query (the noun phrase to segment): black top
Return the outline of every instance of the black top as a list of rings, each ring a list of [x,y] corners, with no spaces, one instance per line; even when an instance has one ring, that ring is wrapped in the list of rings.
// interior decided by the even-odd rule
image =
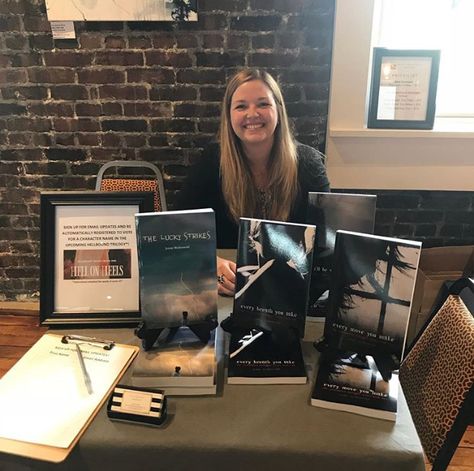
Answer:
[[[192,167],[178,204],[178,209],[185,209],[212,208],[216,213],[217,248],[237,248],[238,226],[231,218],[222,191],[219,170],[220,153],[218,144],[211,144],[204,152],[198,163]],[[309,191],[329,192],[330,188],[323,161],[323,155],[313,148],[297,142],[298,176],[298,182],[299,190],[287,222],[306,223],[307,200]],[[252,217],[243,214],[242,217]]]

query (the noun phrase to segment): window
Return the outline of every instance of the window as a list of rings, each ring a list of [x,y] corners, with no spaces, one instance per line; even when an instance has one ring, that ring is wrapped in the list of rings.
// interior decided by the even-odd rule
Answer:
[[[379,22],[374,46],[378,46],[396,49],[441,49],[441,56],[438,87],[436,116],[443,117],[474,117],[474,62],[472,58],[472,46],[474,42],[474,29],[471,24],[474,17],[474,0],[380,0],[380,16],[374,20]]]

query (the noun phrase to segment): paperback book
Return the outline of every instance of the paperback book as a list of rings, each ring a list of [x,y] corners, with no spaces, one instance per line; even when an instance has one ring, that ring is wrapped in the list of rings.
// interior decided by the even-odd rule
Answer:
[[[271,333],[256,329],[232,331],[229,349],[228,384],[306,384],[307,376],[299,337],[294,336],[291,341],[282,342],[275,339]]]
[[[397,368],[402,355],[421,248],[421,243],[412,241],[344,231],[338,231],[335,246],[335,257],[329,303],[329,308],[324,331],[326,340],[332,348],[357,352],[375,356],[394,358],[393,370]]]
[[[157,340],[157,347],[147,351],[141,350],[134,364],[131,383],[135,386],[163,389],[167,395],[204,395],[216,393],[216,370],[217,358],[216,351],[219,339],[216,339],[217,329],[212,330],[210,341],[206,344],[202,343],[189,327],[184,326],[179,328],[165,329]]]
[[[396,421],[398,391],[399,387],[398,374],[393,373],[387,382],[383,379],[372,357],[349,352],[341,352],[335,353],[325,352],[322,356],[311,400],[311,405],[336,410],[350,412],[377,418]]]
[[[213,324],[217,318],[216,249],[215,217],[212,209],[135,214],[136,220],[140,282],[140,296],[142,317],[148,329],[153,329],[205,323]]]
[[[284,328],[294,329],[303,337],[307,305],[316,227],[309,225],[241,218],[240,222],[237,258],[236,291],[234,299],[233,319],[236,324],[246,328],[259,327],[270,332],[274,328]]]
[[[308,199],[307,222],[315,225],[317,229],[310,290],[308,312],[308,318],[317,321],[324,321],[327,313],[330,282],[333,262],[336,234],[337,230],[344,230],[372,234],[374,229],[376,204],[377,195],[319,192],[309,192]]]

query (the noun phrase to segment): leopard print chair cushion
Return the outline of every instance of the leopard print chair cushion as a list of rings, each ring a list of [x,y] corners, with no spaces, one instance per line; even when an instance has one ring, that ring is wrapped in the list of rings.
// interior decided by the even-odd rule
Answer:
[[[156,180],[146,179],[141,180],[139,179],[111,178],[101,180],[100,187],[101,191],[127,191],[131,192],[138,191],[151,191],[154,195],[154,208],[156,212],[162,211],[162,204],[158,189],[158,184]]]
[[[450,295],[442,307],[429,324],[401,365],[399,377],[422,445],[429,461],[433,463],[444,444],[466,398],[474,384],[474,318],[459,296]],[[453,450],[458,446],[455,442]]]

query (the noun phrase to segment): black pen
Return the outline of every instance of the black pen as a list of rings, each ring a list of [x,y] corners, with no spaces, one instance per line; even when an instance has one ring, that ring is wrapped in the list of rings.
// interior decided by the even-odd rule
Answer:
[[[76,350],[78,355],[79,361],[81,367],[82,373],[87,390],[89,394],[93,393],[92,385],[90,377],[86,368],[82,352],[78,343],[76,343]]]

